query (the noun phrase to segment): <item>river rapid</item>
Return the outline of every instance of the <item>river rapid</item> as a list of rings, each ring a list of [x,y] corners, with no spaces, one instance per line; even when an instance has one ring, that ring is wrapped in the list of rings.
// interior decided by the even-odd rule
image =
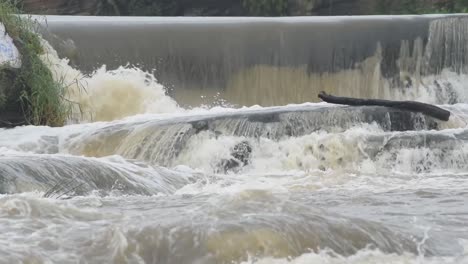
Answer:
[[[58,128],[28,126],[0,130],[0,263],[468,263],[468,89],[468,76],[448,69],[421,79],[425,85],[406,93],[388,88],[386,93],[388,99],[416,99],[437,104],[451,111],[453,116],[446,123],[413,113],[405,113],[377,107],[347,107],[311,102],[270,107],[236,104],[215,97],[216,104],[188,106],[180,106],[151,74],[130,66],[109,70],[104,66],[89,75],[71,67],[44,42],[49,51],[43,58],[57,78],[67,82],[69,99],[80,104],[66,126]],[[248,161],[240,166],[226,169],[226,161],[236,159],[233,151],[240,142],[247,142],[251,150]]]

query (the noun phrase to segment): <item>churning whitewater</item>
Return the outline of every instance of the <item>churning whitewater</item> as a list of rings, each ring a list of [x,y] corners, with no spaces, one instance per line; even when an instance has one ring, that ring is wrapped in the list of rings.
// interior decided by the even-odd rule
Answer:
[[[152,74],[134,67],[124,66],[112,70],[102,66],[89,75],[73,68],[44,41],[47,54],[42,57],[57,79],[67,84],[67,99],[77,103],[68,125],[60,128],[26,126],[0,130],[0,263],[468,263],[468,103],[468,78],[463,69],[446,66],[439,71],[429,74],[428,63],[439,56],[436,46],[445,44],[445,53],[450,48],[466,51],[467,42],[460,34],[453,37],[457,45],[450,44],[442,21],[431,24],[431,35],[424,50],[420,40],[415,41],[412,57],[409,44],[405,42],[400,53],[399,69],[406,72],[403,80],[389,80],[380,73],[378,53],[367,61],[362,68],[310,77],[317,86],[335,78],[349,80],[348,90],[362,96],[418,100],[437,104],[453,113],[447,123],[420,114],[379,107],[347,107],[311,102],[268,107],[250,104],[248,94],[228,92],[214,96],[213,104],[184,106],[178,104]],[[460,65],[468,55],[464,54],[451,58]],[[265,99],[283,96],[272,91]],[[242,84],[249,84],[248,75]]]

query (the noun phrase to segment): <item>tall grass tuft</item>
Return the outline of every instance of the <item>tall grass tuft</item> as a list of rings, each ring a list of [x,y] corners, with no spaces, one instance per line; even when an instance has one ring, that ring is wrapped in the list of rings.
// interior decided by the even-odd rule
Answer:
[[[67,118],[71,113],[71,109],[70,102],[64,100],[65,86],[61,83],[55,81],[50,70],[40,59],[40,55],[44,53],[41,43],[40,37],[35,33],[38,25],[31,17],[25,16],[19,16],[20,12],[16,7],[16,1],[0,0],[0,21],[5,27],[8,34],[13,40],[21,55],[22,67],[18,72],[14,81],[14,89],[18,89],[19,93],[19,97],[17,101],[21,106],[26,122],[33,125],[61,126],[64,125]]]

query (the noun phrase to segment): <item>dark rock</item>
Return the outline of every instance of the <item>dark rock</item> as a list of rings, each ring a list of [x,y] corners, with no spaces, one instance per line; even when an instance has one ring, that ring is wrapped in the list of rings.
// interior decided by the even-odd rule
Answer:
[[[0,70],[0,127],[9,128],[17,126],[26,124],[26,122],[22,107],[19,99],[21,95],[21,90],[17,88],[16,82],[18,71],[14,69],[5,68],[5,69]]]
[[[250,115],[248,116],[248,120],[251,122],[256,122],[269,123],[280,122],[279,115],[278,113],[262,114],[264,113],[256,115],[257,114]]]
[[[195,134],[197,134],[203,131],[209,130],[209,126],[207,121],[201,120],[202,121],[197,121],[192,123],[191,126],[192,124],[193,129],[195,129]]]
[[[249,142],[247,141],[242,141],[234,146],[232,150],[231,149],[231,154],[232,158],[228,159],[223,159],[218,166],[218,172],[223,172],[225,173],[231,171],[236,171],[250,163],[252,148]]]
[[[248,141],[243,141],[235,145],[231,153],[232,156],[241,163],[241,165],[245,166],[249,164],[250,162],[250,155],[251,157],[252,148]]]

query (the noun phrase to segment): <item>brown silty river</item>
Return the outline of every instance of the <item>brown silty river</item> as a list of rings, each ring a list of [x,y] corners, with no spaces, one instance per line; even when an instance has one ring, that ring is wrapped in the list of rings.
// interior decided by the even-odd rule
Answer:
[[[427,34],[424,38],[398,42],[396,57],[399,79],[391,78],[382,65],[388,54],[385,45],[377,45],[357,66],[324,71],[305,66],[278,66],[262,63],[242,70],[202,89],[202,81],[186,88],[187,78],[170,87],[165,83],[178,76],[146,72],[143,66],[99,67],[93,71],[79,70],[80,60],[69,61],[44,42],[48,52],[43,58],[56,76],[69,82],[69,99],[81,104],[67,126],[57,128],[28,126],[0,130],[0,263],[468,263],[468,77],[466,73],[468,20],[464,17],[427,20]],[[316,95],[321,89],[339,95],[402,100],[415,100],[436,104],[452,113],[448,122],[440,121],[422,114],[375,106],[359,107],[338,106],[317,101]],[[181,19],[183,23],[207,23],[212,21]],[[262,21],[262,23],[284,23],[294,28],[287,20]],[[63,18],[51,18],[51,28]],[[375,18],[383,24],[392,18]],[[330,23],[334,18],[313,23]],[[236,23],[220,19],[224,23]]]

